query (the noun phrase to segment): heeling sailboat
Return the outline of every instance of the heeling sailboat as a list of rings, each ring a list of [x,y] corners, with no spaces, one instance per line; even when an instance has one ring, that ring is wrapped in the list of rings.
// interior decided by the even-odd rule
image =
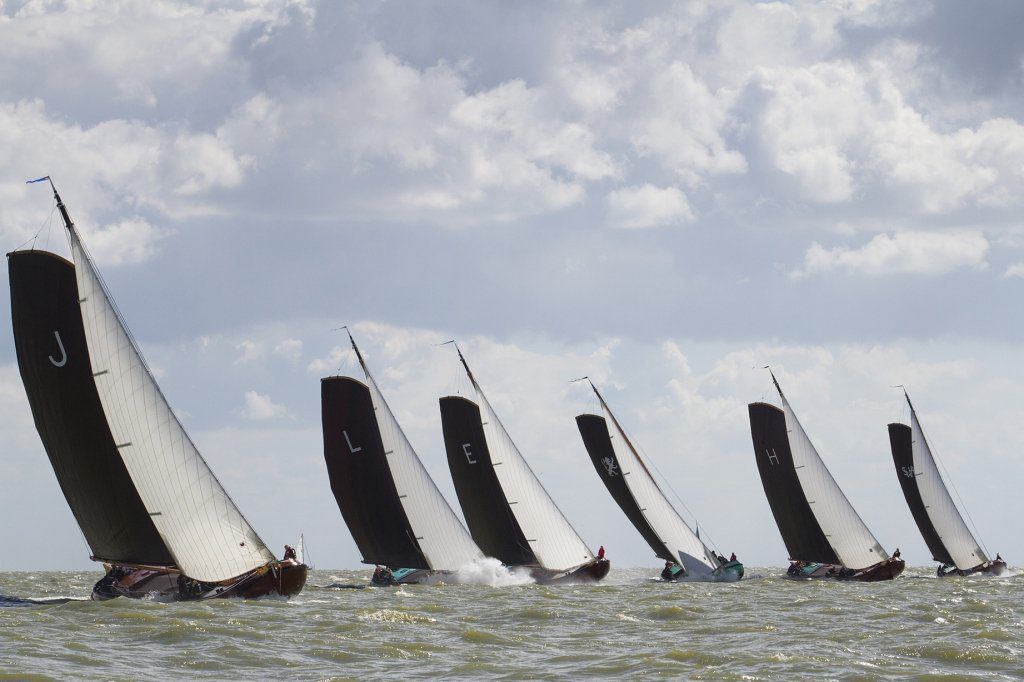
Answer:
[[[938,576],[957,575],[963,576],[977,573],[1000,575],[1006,570],[1006,563],[998,554],[995,560],[989,558],[966,524],[944,482],[908,394],[904,389],[904,395],[910,410],[910,425],[894,423],[887,425],[896,473],[907,503],[933,557],[940,564],[937,570]]]
[[[234,504],[199,453],[171,409],[113,303],[52,181],[51,187],[66,228],[74,261],[79,305],[92,376],[114,444],[147,513],[174,560],[174,569],[163,571],[176,585],[166,593],[182,600],[232,596],[252,597],[275,593],[288,596],[299,592],[305,583],[307,567],[290,558],[278,562]],[[111,561],[103,590],[93,596],[143,596],[153,590],[136,587],[138,574],[155,568]]]
[[[94,384],[79,306],[74,265],[54,253],[34,250],[8,253],[12,322],[19,368],[38,433],[63,493],[91,551],[91,559],[111,564],[149,566],[155,569],[135,575],[137,588],[162,592],[176,588],[174,560],[152,522],[117,451]]]
[[[667,498],[593,382],[585,377],[598,399],[604,416],[585,414],[575,417],[582,439],[598,475],[622,510],[658,556],[667,562],[661,576],[665,580],[737,581],[743,577],[743,564],[735,560],[725,560],[707,547],[686,523]]]
[[[484,552],[511,567],[525,566],[537,582],[594,582],[603,579],[610,569],[610,562],[603,557],[603,550],[595,557],[555,504],[513,442],[490,405],[457,346],[459,358],[476,393],[477,403],[459,396],[445,396],[439,400],[446,451],[455,487],[470,533]]]
[[[755,457],[767,498],[792,562],[787,574],[793,577],[829,578],[866,581],[892,580],[903,572],[906,563],[898,556],[890,557],[863,522],[837,484],[804,431],[773,374],[772,379],[782,401],[783,409],[763,402],[752,403],[748,406]]]
[[[418,583],[439,579],[484,556],[442,495],[404,434],[380,391],[350,333],[350,342],[366,378],[366,384],[345,375],[321,379],[324,451],[331,487],[343,517],[366,563],[378,565],[372,581],[380,585]]]

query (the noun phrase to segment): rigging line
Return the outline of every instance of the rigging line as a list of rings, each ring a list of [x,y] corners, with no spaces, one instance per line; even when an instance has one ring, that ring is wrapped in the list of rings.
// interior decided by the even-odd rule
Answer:
[[[42,222],[39,228],[34,235],[18,246],[11,251],[17,251],[30,242],[35,242],[44,229],[52,226],[53,216],[57,209],[56,203],[54,201],[54,205],[49,214]],[[49,237],[47,239],[47,248],[48,244]],[[33,251],[35,247],[33,243]]]
[[[61,212],[67,239],[74,259],[76,243],[88,268],[99,287],[99,291],[128,341],[134,356],[148,376],[156,394],[167,405],[171,420],[177,425],[183,439],[194,452],[210,480],[214,481],[219,492],[214,491],[217,496],[226,498],[225,506],[230,504],[234,512],[251,532],[257,545],[265,545],[234,503],[201,454],[177,416],[156,380],[131,331],[127,325],[101,273],[97,268],[88,249],[77,233],[77,229],[70,217],[51,179],[47,176],[57,207]]]
[[[902,424],[904,415],[906,414],[908,400],[906,401],[901,401],[901,408],[898,423]],[[906,388],[904,384],[890,386],[893,388],[902,389],[906,397]]]
[[[923,424],[918,419],[918,426],[928,443],[928,448],[932,455],[933,459],[942,470],[942,474],[956,496],[962,510],[966,516],[974,532],[974,536],[987,556],[990,554],[972,517],[957,489],[955,485],[935,447],[932,446],[930,440],[924,430]],[[907,398],[908,405],[910,404],[908,396]]]
[[[671,484],[667,477],[664,475],[644,449],[631,438],[630,440],[634,446],[652,466],[655,470],[681,506],[693,520],[695,528],[699,526],[699,522],[695,514],[691,511]],[[712,537],[707,533],[705,528],[705,536],[714,550],[721,554],[719,547]],[[698,538],[703,544],[703,540],[698,536]]]
[[[350,347],[341,357],[336,372],[336,376],[340,376],[342,368],[348,363],[349,365],[352,354],[352,350]],[[339,327],[330,329],[330,331],[338,331],[345,330],[349,335],[350,341],[352,338],[348,328],[347,324]]]
[[[593,391],[588,393],[590,396],[588,400],[588,406],[596,406],[594,413],[601,413],[600,397],[597,393],[597,391],[593,383],[589,378],[589,376],[582,376],[567,383],[572,384],[583,381],[587,381],[590,385]]]
[[[651,464],[662,480],[665,485],[670,491],[682,507],[689,515],[693,520],[695,527],[699,525],[697,517],[688,507],[666,477],[651,458],[642,447],[638,445],[617,419],[612,415],[612,417],[618,427],[626,437],[629,442],[629,445],[633,447],[638,456],[642,456],[644,460]],[[611,411],[594,385],[590,382],[591,388],[601,403],[603,408],[607,409],[610,415]],[[719,548],[712,537],[706,534],[714,549],[720,552]],[[589,383],[589,377],[583,377],[587,379]],[[642,466],[645,463],[641,461]],[[671,507],[671,501],[669,503]]]
[[[760,398],[760,402],[765,402],[767,398],[767,391],[763,391]],[[761,367],[760,369],[766,369],[770,369],[770,365],[766,365]],[[759,369],[756,365],[751,367],[751,371]]]
[[[453,396],[462,396],[464,392],[465,378],[462,372],[457,371],[453,372],[449,372],[447,382],[445,386],[446,395]],[[435,347],[442,347],[451,344],[456,345],[457,349],[457,344],[455,338],[451,340],[434,344]],[[466,395],[470,395],[473,391],[465,391]]]

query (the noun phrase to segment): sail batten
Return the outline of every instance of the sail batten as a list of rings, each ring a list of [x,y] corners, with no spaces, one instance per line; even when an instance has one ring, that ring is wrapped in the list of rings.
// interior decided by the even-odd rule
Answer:
[[[814,497],[814,505],[811,509],[818,523],[841,562],[846,568],[859,569],[866,568],[889,558],[888,553],[883,549],[837,484],[804,430],[787,399],[780,392],[784,409],[795,469],[803,489]]]
[[[74,266],[58,255],[43,251],[27,251],[8,254],[13,329],[19,367],[35,424],[60,485],[95,560],[123,563],[169,566],[175,562],[153,524],[116,449],[94,384],[79,306]]]
[[[840,560],[816,518],[796,470],[784,411],[773,405],[761,402],[748,405],[752,439],[757,465],[765,493],[786,548],[790,560],[810,561],[827,564],[838,564]]]
[[[473,539],[484,553],[510,566],[539,564],[530,544],[536,541],[525,536],[512,510],[517,501],[508,499],[498,479],[484,433],[479,406],[465,397],[449,396],[439,400],[444,440],[448,463],[460,505]]]
[[[237,577],[275,560],[273,556],[243,516],[201,456],[170,407],[121,318],[72,222],[65,218],[74,261],[83,323],[98,394],[115,442],[133,445],[117,449],[153,522],[184,575],[198,580],[215,582]]]
[[[968,527],[948,490],[932,453],[913,405],[906,396],[910,411],[910,427],[897,423],[889,426],[890,440],[898,477],[919,528],[935,559],[945,564],[951,564],[966,571],[990,560]]]
[[[532,548],[540,564],[546,568],[569,569],[593,560],[594,556],[544,488],[506,431],[477,382],[471,377],[482,412],[487,415],[484,426],[485,439],[492,454],[497,452],[505,466],[495,469],[503,489],[521,503],[513,508],[513,513],[526,534],[537,539]]]
[[[572,569],[594,560],[594,556],[551,498],[504,428],[469,368],[460,350],[459,358],[475,391],[477,402],[450,397],[441,399],[442,419],[445,431],[445,442],[454,481],[471,531],[482,546],[490,545],[503,552],[504,556],[492,555],[508,564],[519,565],[532,559],[543,568],[558,570]],[[485,499],[467,488],[475,483],[482,483],[495,494]],[[474,443],[481,447],[476,456],[472,448]]]
[[[405,435],[372,376],[360,357],[375,408],[375,415],[391,471],[397,487],[401,492],[399,497],[417,541],[431,568],[454,570],[484,556],[439,490]]]
[[[659,542],[651,546],[658,556],[674,562],[681,561],[687,575],[696,576],[711,574],[719,565],[712,553],[685,522],[663,492],[629,438],[597,389],[591,384],[602,408],[606,425],[610,424],[612,428],[608,430],[614,461],[624,482],[633,506],[637,508]],[[606,485],[612,477],[611,467],[592,456],[595,466],[599,464],[606,465]]]

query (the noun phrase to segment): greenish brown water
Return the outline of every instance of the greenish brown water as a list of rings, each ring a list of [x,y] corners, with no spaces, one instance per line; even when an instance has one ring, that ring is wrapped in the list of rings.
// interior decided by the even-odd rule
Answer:
[[[656,569],[613,570],[606,582],[595,586],[520,586],[449,585],[354,589],[325,586],[366,583],[369,571],[313,571],[304,593],[291,600],[220,600],[199,604],[120,599],[94,603],[86,598],[98,572],[0,573],[0,596],[59,601],[0,608],[0,678],[167,679],[457,677],[550,678],[652,676],[716,679],[834,678],[1019,679],[1024,673],[1024,577],[935,579],[929,569],[911,569],[895,582],[870,584],[790,581],[777,576],[783,569],[747,569],[763,576],[733,584],[664,584],[649,581]]]

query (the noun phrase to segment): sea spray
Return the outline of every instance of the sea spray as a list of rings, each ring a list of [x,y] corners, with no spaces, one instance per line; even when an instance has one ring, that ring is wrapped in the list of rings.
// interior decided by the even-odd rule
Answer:
[[[520,567],[506,567],[499,560],[492,558],[482,558],[473,561],[459,568],[455,573],[456,582],[463,584],[471,584],[492,586],[497,587],[530,584],[534,582],[527,569]]]

